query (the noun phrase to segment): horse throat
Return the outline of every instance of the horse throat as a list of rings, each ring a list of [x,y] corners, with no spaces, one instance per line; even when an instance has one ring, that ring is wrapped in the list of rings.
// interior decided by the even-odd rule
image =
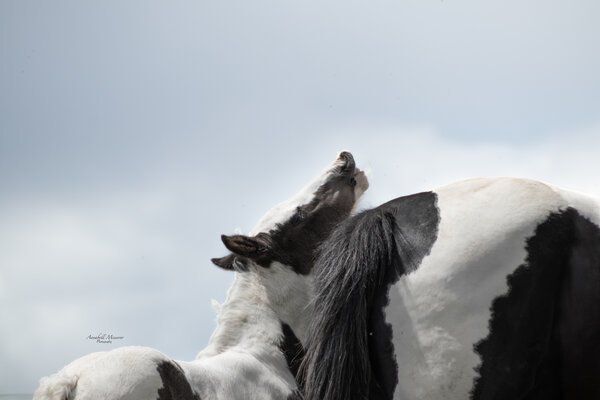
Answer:
[[[282,271],[278,271],[279,266],[274,266],[275,271],[264,271],[271,276],[247,272],[237,273],[234,282],[228,292],[227,298],[218,312],[217,326],[210,339],[208,346],[198,354],[197,359],[215,356],[234,347],[238,350],[246,351],[255,355],[271,354],[275,348],[281,348],[281,343],[285,340],[282,326],[287,325],[302,342],[307,323],[309,297],[310,293],[304,293],[310,290],[310,280],[303,276],[304,281],[289,283],[289,276],[281,279],[276,279]]]

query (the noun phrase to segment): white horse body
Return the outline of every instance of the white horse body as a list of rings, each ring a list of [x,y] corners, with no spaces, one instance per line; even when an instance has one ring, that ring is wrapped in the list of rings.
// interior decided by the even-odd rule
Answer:
[[[488,335],[492,300],[508,292],[506,277],[527,260],[526,240],[533,236],[536,228],[550,213],[573,207],[597,224],[600,220],[600,205],[596,200],[534,181],[505,178],[494,179],[475,179],[456,183],[436,190],[440,221],[437,239],[430,252],[415,271],[402,277],[389,291],[390,301],[385,314],[395,333],[393,339],[399,373],[394,399],[411,400],[460,400],[468,398],[481,361],[473,346]]]
[[[34,399],[55,400],[129,400],[156,399],[158,391],[164,386],[163,378],[157,371],[157,365],[168,363],[180,368],[190,386],[191,392],[201,399],[286,399],[294,395],[297,388],[295,378],[290,371],[280,347],[283,337],[280,319],[266,298],[262,296],[258,277],[239,273],[229,293],[229,297],[219,313],[219,325],[208,346],[198,354],[197,359],[189,362],[173,360],[155,349],[144,347],[123,347],[111,351],[92,353],[75,360],[56,374],[42,380]],[[290,284],[282,279],[280,283],[284,287]],[[281,278],[287,275],[280,266]],[[189,400],[186,396],[180,400]]]
[[[127,400],[156,399],[158,391],[164,386],[163,378],[157,371],[157,364],[166,363],[180,367],[189,385],[192,393],[202,399],[286,399],[296,392],[296,381],[289,369],[285,357],[280,348],[282,338],[281,323],[276,313],[265,304],[258,301],[259,292],[247,290],[249,286],[257,287],[256,282],[246,282],[253,277],[239,274],[219,315],[219,326],[207,348],[199,353],[197,359],[191,362],[175,361],[155,349],[144,347],[123,347],[111,351],[92,353],[75,360],[56,374],[42,381],[34,399],[44,399],[105,400],[112,399]],[[188,400],[188,396],[180,399]]]
[[[531,180],[508,178],[466,180],[431,191],[397,198],[349,219],[338,227],[324,244],[315,268],[315,311],[308,330],[307,350],[303,368],[305,376],[304,394],[307,400],[391,399],[400,400],[488,400],[511,399],[535,400],[598,399],[600,395],[600,238],[600,200]]]
[[[69,398],[96,399],[131,399],[150,398],[150,393],[155,397],[158,388],[162,387],[162,381],[156,371],[156,364],[169,358],[155,349],[144,347],[130,346],[132,347],[123,347],[109,351],[91,353],[73,361],[57,373],[41,380],[40,386],[34,395],[34,399],[50,399],[55,400]]]
[[[212,261],[221,268],[237,271],[233,285],[229,290],[226,302],[220,307],[217,327],[207,347],[192,361],[175,361],[155,349],[144,347],[125,347],[105,352],[92,353],[73,361],[57,373],[41,380],[39,387],[34,395],[34,400],[158,400],[273,399],[295,399],[299,392],[291,364],[296,363],[294,349],[285,348],[290,341],[300,343],[304,338],[310,312],[309,302],[312,292],[312,258],[317,246],[337,223],[349,215],[358,199],[369,186],[363,173],[356,168],[351,153],[342,152],[333,165],[292,199],[277,206],[264,216],[254,230],[252,237],[239,235],[221,238],[232,255]],[[280,257],[296,264],[291,266],[280,262]]]

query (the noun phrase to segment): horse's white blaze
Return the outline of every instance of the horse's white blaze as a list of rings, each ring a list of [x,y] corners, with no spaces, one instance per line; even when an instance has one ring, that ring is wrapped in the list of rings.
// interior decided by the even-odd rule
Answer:
[[[533,235],[537,225],[545,220],[549,213],[567,207],[569,202],[559,191],[539,182],[505,178],[492,179],[475,179],[457,183],[436,190],[440,215],[440,221],[437,240],[416,271],[401,278],[390,290],[390,302],[386,310],[386,320],[393,326],[393,339],[399,376],[394,399],[426,399],[463,400],[468,398],[477,374],[475,369],[481,362],[473,347],[476,343],[488,336],[491,304],[495,298],[508,292],[506,277],[526,261],[526,240]]]
[[[251,231],[249,235],[255,235],[262,232],[268,232],[273,229],[278,225],[290,219],[295,212],[297,207],[307,204],[314,198],[314,194],[318,189],[322,185],[326,182],[331,172],[327,170],[305,187],[293,197],[275,206],[265,214]]]
[[[261,218],[255,227],[251,230],[250,235],[255,235],[262,232],[268,232],[273,229],[278,225],[290,219],[295,212],[297,207],[310,203],[314,198],[315,193],[332,175],[337,167],[343,164],[344,160],[339,159],[334,162],[332,166],[325,170],[323,172],[291,198],[275,206]],[[356,178],[357,184],[354,191],[356,199],[359,199],[368,188],[369,184],[365,174],[357,168]]]
[[[278,225],[290,219],[295,212],[297,207],[307,204],[313,200],[315,192],[328,180],[337,165],[343,164],[344,160],[336,160],[332,166],[325,170],[291,198],[278,204],[269,210],[259,221],[251,231],[249,235],[255,235],[262,232],[268,232],[273,229]]]

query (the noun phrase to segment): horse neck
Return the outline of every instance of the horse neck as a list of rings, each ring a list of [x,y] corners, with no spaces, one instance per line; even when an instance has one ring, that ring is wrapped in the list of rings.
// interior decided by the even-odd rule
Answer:
[[[198,354],[197,358],[203,358],[217,355],[235,347],[237,351],[246,351],[256,355],[271,354],[275,348],[279,348],[282,340],[282,323],[287,323],[302,342],[307,323],[310,281],[306,278],[300,281],[293,282],[293,275],[289,275],[289,269],[284,269],[276,265],[265,271],[237,273],[233,284],[228,292],[227,299],[218,312],[218,323],[207,347]]]

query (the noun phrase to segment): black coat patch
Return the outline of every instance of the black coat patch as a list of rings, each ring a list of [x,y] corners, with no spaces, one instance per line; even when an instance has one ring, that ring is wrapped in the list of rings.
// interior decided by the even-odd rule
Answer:
[[[558,309],[558,323],[555,327],[554,333],[560,346],[561,378],[563,398],[568,399],[600,399],[600,228],[589,220],[577,214],[574,223],[574,237],[567,270],[562,277],[561,290]]]
[[[289,369],[295,377],[297,377],[299,368],[303,360],[305,352],[302,345],[289,325],[282,322],[281,325],[283,334],[283,338],[281,343],[280,348],[284,355]]]
[[[564,211],[550,214],[546,221],[540,224],[532,237],[527,240],[527,261],[507,277],[509,292],[493,301],[489,335],[475,346],[476,352],[480,354],[481,363],[478,369],[479,375],[471,394],[472,399],[525,399],[529,400],[600,399],[600,251],[600,230],[570,207]],[[583,276],[587,276],[583,281],[575,282]]]
[[[158,400],[201,400],[200,396],[196,393],[194,393],[181,368],[175,361],[163,361],[157,364],[157,370],[161,378],[163,384],[162,388],[158,389]]]

